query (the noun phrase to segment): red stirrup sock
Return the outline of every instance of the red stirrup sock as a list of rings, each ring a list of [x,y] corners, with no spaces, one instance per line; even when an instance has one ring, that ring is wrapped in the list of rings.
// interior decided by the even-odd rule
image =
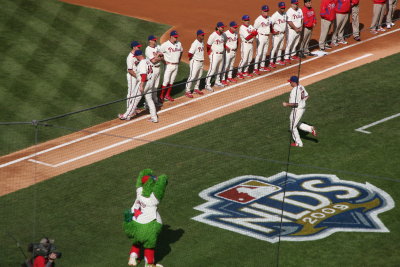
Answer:
[[[152,249],[145,248],[144,251],[144,255],[145,259],[148,264],[154,264],[154,257],[155,251],[156,250]]]

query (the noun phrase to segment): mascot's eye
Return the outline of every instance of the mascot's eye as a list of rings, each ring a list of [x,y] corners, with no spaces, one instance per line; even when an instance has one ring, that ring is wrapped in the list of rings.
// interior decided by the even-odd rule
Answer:
[[[155,181],[157,181],[158,177],[156,176],[151,176],[151,178]]]

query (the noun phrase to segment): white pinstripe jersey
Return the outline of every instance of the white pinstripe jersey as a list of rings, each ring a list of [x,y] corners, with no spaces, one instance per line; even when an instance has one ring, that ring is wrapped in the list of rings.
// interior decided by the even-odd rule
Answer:
[[[205,60],[204,59],[204,44],[203,42],[199,42],[196,38],[189,49],[189,53],[193,54],[193,59],[201,61]]]
[[[227,48],[228,47],[232,50],[236,50],[238,45],[238,35],[235,31],[233,34],[230,30],[228,30],[223,33],[223,34],[226,44]]]
[[[174,44],[169,40],[162,44],[160,50],[164,55],[165,62],[166,61],[172,63],[179,63],[179,60],[183,51],[183,48],[180,42],[178,41]]]
[[[136,66],[138,62],[139,61],[135,58],[133,53],[131,52],[130,52],[127,57],[126,64],[127,62],[127,70],[132,70],[136,72]]]
[[[157,45],[153,48],[149,46],[146,47],[145,54],[147,58],[151,60],[152,59],[155,57],[157,52],[160,52],[160,47],[161,46]],[[160,64],[162,63],[158,62],[157,63],[153,65],[156,66],[160,66]]]
[[[275,32],[279,32],[282,33],[286,31],[287,23],[287,17],[286,13],[280,14],[277,10],[271,17],[271,23]]]
[[[265,34],[270,34],[270,31],[271,19],[268,15],[265,19],[261,14],[255,21],[254,26],[256,30],[257,28],[258,33]]]
[[[212,46],[211,47],[212,52],[220,52],[220,53],[224,51],[224,39],[223,35],[218,33],[215,30],[209,37],[207,43],[207,44]]]
[[[295,9],[291,8],[287,11],[286,16],[287,14],[287,19],[288,23],[289,21],[293,23],[297,28],[301,27],[303,22],[303,13],[301,9],[299,8],[296,9],[298,10],[293,10]],[[289,24],[288,27],[290,28]]]
[[[252,25],[247,26],[243,25],[241,25],[239,29],[239,35],[242,42],[248,42],[254,40],[254,38],[253,36],[250,40],[246,40],[246,37],[248,37],[248,35],[252,33],[255,29]]]

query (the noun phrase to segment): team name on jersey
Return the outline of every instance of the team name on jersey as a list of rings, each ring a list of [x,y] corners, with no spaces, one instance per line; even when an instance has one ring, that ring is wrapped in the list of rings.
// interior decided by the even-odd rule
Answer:
[[[298,19],[302,19],[302,15],[294,14],[293,13],[293,18],[294,20]]]
[[[175,52],[181,52],[181,49],[177,47],[173,48],[172,47],[168,47],[168,50],[170,53]]]
[[[138,201],[137,199],[135,204],[140,205],[141,208],[146,208],[146,204],[139,200]]]
[[[313,17],[314,16],[314,12],[312,9],[311,11],[307,11],[306,15],[308,16],[306,17]]]
[[[329,4],[328,5],[329,9],[333,10],[335,7],[336,6],[335,3],[331,3]]]
[[[233,36],[235,37],[227,37],[227,42],[236,42],[238,38],[236,37],[238,36]]]
[[[278,24],[286,23],[286,20],[284,19],[277,19],[276,22]]]
[[[264,27],[268,27],[271,25],[269,23],[261,22],[261,26]]]

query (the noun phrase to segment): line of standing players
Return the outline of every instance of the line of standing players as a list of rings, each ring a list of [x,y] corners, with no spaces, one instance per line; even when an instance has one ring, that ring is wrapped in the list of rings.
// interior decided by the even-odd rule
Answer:
[[[317,22],[315,12],[311,5],[311,0],[304,0],[304,8],[299,8],[298,0],[291,0],[291,6],[286,12],[286,6],[284,2],[278,2],[278,9],[273,15],[269,17],[269,6],[264,4],[261,8],[261,12],[252,26],[249,15],[243,15],[240,27],[234,20],[227,26],[222,22],[218,22],[215,29],[204,44],[205,34],[204,30],[197,30],[196,37],[188,52],[190,72],[186,85],[185,96],[192,99],[194,94],[204,95],[200,88],[200,81],[203,71],[204,55],[206,51],[210,60],[209,68],[205,82],[205,89],[213,93],[212,78],[215,77],[214,86],[223,87],[242,79],[270,71],[280,65],[290,64],[292,60],[298,60],[313,55],[308,48],[313,29]],[[168,40],[161,45],[157,45],[157,38],[151,34],[148,38],[148,44],[144,53],[140,50],[142,46],[134,40],[131,44],[132,49],[127,58],[127,79],[128,83],[127,108],[126,112],[117,116],[122,120],[129,120],[136,115],[137,107],[141,98],[145,96],[147,107],[150,112],[150,122],[158,122],[156,107],[162,105],[164,101],[174,101],[171,95],[172,86],[176,77],[183,52],[183,48],[177,31],[172,30]],[[321,31],[319,41],[319,47],[321,51],[342,44],[347,44],[344,38],[344,28],[351,14],[354,40],[361,41],[360,36],[358,15],[359,11],[359,0],[322,0],[320,9],[321,21]],[[374,12],[372,21],[371,32],[374,33],[375,28],[381,30],[382,14],[375,5],[385,4],[387,0],[374,0]],[[234,64],[239,45],[241,40],[240,51],[240,62],[234,74]],[[161,62],[165,63],[165,68],[161,90],[158,90],[161,76],[160,70]],[[327,36],[331,25],[335,25],[330,46],[327,41]],[[253,58],[255,63],[252,73],[248,70]],[[272,48],[269,57],[266,56],[269,49],[270,39]],[[388,28],[394,25],[391,20],[392,14],[388,15],[390,19]],[[254,56],[254,43],[256,46],[256,51]]]

